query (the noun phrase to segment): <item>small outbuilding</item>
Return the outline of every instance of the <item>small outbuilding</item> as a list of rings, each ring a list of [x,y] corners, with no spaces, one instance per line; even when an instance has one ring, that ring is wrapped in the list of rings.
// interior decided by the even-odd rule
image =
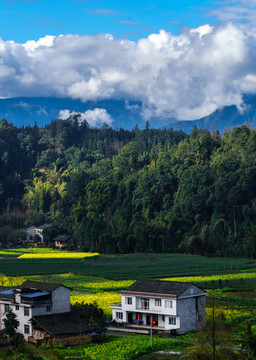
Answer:
[[[35,316],[31,319],[33,331],[32,337],[28,340],[39,345],[45,343],[51,345],[75,345],[83,343],[87,343],[91,342],[92,338],[92,327],[86,322],[82,318],[78,313],[72,312],[66,312],[68,313],[63,313],[47,315]]]
[[[57,248],[61,248],[66,247],[69,243],[70,238],[71,240],[71,236],[64,234],[63,235],[59,235],[54,238],[53,240],[55,243],[55,247]]]

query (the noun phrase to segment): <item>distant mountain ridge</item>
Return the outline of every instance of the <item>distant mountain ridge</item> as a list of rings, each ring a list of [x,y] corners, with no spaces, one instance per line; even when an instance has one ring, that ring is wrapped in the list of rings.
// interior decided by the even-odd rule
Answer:
[[[0,119],[4,118],[8,121],[19,127],[28,125],[33,126],[36,121],[38,126],[42,127],[59,117],[59,111],[66,110],[84,113],[85,111],[97,108],[105,109],[113,120],[112,127],[115,128],[133,129],[137,124],[141,130],[145,127],[145,121],[141,114],[142,102],[127,102],[123,100],[108,100],[90,101],[84,102],[67,98],[43,98],[45,97],[31,98],[21,97],[17,98],[0,99]],[[152,128],[172,128],[175,130],[181,130],[188,134],[193,130],[194,126],[212,131],[217,129],[222,133],[225,129],[230,130],[235,127],[240,125],[246,123],[253,127],[256,127],[256,95],[244,101],[244,107],[240,110],[234,105],[224,107],[203,118],[191,121],[179,121],[175,119],[161,118],[154,118],[150,119],[150,124]]]
[[[211,114],[207,116],[197,120],[189,121],[180,121],[172,123],[164,127],[168,129],[171,128],[174,130],[181,130],[188,134],[192,131],[195,126],[201,129],[207,129],[212,132],[217,129],[218,129],[222,134],[224,130],[230,130],[235,127],[241,125],[245,123],[249,126],[256,127],[256,95],[244,101],[244,106],[240,111],[235,105],[227,106],[217,110]]]

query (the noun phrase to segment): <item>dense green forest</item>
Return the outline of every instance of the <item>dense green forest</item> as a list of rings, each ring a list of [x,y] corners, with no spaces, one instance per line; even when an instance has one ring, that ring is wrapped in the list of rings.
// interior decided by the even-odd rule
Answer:
[[[141,130],[136,127],[131,131],[121,129],[115,130],[107,126],[98,129],[89,127],[86,121],[80,122],[79,116],[64,120],[57,120],[42,128],[28,126],[17,128],[5,120],[0,120],[0,240],[3,244],[20,236],[19,231],[25,224],[49,222],[54,224],[48,234],[49,245],[53,237],[60,233],[72,234],[71,247],[106,253],[152,252],[176,252],[211,255],[232,256],[256,256],[256,131],[244,126],[236,128],[220,137],[218,131],[212,132],[195,128],[189,137],[180,131],[151,129],[147,122],[145,129]]]

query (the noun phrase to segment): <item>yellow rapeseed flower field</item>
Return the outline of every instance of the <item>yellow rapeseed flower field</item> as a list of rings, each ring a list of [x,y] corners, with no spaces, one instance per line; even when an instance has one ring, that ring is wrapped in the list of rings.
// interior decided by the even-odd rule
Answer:
[[[121,302],[121,295],[117,293],[111,292],[100,292],[102,293],[93,294],[75,295],[71,296],[71,304],[80,303],[84,302],[85,303],[89,304],[95,302],[97,303],[99,307],[103,309],[104,313],[109,316],[112,314],[112,310],[109,306],[113,304],[114,303]]]
[[[87,282],[83,284],[82,283],[83,288],[89,291],[95,292],[110,291],[117,291],[125,289],[134,283],[134,280],[123,280],[121,281],[107,280],[103,282]]]
[[[219,308],[215,308],[214,311],[214,315],[217,316],[224,315],[225,319],[229,321],[233,320],[233,319],[250,315],[250,313],[249,311],[233,309],[223,308],[225,307],[221,307]],[[211,318],[213,314],[213,309],[211,308],[206,308],[206,312],[207,318]]]
[[[4,250],[0,251],[0,256],[17,256],[22,254],[22,253],[20,250],[19,252],[15,251],[9,251]]]
[[[176,281],[193,282],[197,282],[221,280],[231,280],[250,279],[256,279],[256,272],[243,272],[245,273],[225,274],[218,275],[204,276],[195,276],[179,277],[163,278],[159,280]]]
[[[20,248],[16,249],[5,249],[0,251],[0,256],[15,256],[19,259],[81,259],[89,257],[92,257],[100,255],[99,253],[85,252],[71,252],[64,250],[55,249],[49,248]]]
[[[72,252],[68,252],[60,251],[62,252],[42,253],[36,253],[24,254],[19,256],[18,259],[82,259],[88,257],[98,256],[100,254],[98,253],[92,253],[82,252],[76,253]]]

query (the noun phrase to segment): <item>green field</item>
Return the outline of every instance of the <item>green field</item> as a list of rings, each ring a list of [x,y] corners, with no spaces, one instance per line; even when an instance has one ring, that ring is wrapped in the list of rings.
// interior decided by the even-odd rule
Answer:
[[[211,329],[213,308],[215,312],[216,330],[216,341],[217,345],[238,346],[243,346],[243,340],[246,334],[248,324],[252,324],[252,330],[256,337],[256,300],[255,295],[256,283],[255,260],[242,258],[210,258],[199,256],[176,254],[141,254],[95,256],[83,259],[58,258],[54,259],[25,259],[14,257],[15,253],[20,254],[24,253],[22,249],[9,249],[10,256],[6,257],[5,250],[0,261],[0,284],[7,286],[15,286],[21,283],[27,278],[42,281],[61,283],[72,288],[71,297],[71,303],[92,303],[96,301],[103,309],[107,317],[111,319],[111,310],[108,305],[121,300],[119,292],[132,284],[137,278],[152,278],[165,279],[171,281],[192,281],[208,291],[207,302],[207,314],[209,329],[201,333],[187,334],[183,339],[198,342],[211,343]],[[143,355],[142,359],[178,359],[183,357],[165,354],[146,354],[151,352],[148,338],[138,337],[126,339],[112,339],[101,345],[82,345],[78,347],[45,349],[46,359],[51,359],[51,351],[59,352],[60,357],[64,355],[66,359],[70,358],[85,359],[136,359]],[[183,354],[191,350],[184,347],[185,343],[170,343],[157,339],[153,350],[180,350]],[[32,253],[44,253],[44,249],[30,251]],[[122,358],[119,351],[122,347]]]
[[[22,276],[52,274],[71,273],[90,276],[103,277],[109,279],[119,280],[143,278],[158,278],[178,276],[188,276],[209,275],[229,273],[233,273],[249,269],[254,270],[256,264],[256,260],[245,258],[210,258],[194,255],[172,254],[147,254],[137,253],[126,255],[103,255],[95,257],[82,259],[28,259],[10,258],[6,257],[0,258],[0,273],[10,276]]]

